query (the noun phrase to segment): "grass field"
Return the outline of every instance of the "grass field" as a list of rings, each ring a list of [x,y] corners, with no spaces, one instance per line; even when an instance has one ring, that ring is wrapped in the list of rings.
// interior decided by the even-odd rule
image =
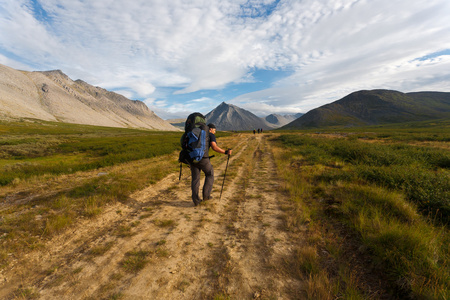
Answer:
[[[388,281],[394,298],[448,299],[450,295],[450,237],[449,233],[450,211],[450,121],[392,126],[308,131],[274,132],[269,134],[271,147],[278,167],[278,175],[283,191],[289,194],[291,205],[283,209],[287,215],[284,220],[286,231],[308,235],[308,245],[300,245],[288,262],[298,276],[307,282],[309,299],[357,299],[378,298],[365,289],[365,281]],[[94,218],[100,215],[106,206],[117,201],[126,203],[132,193],[156,183],[169,174],[178,172],[179,165],[175,158],[179,148],[180,132],[161,132],[76,125],[28,120],[14,123],[0,123],[0,198],[0,268],[7,266],[12,258],[43,247],[43,240],[52,238],[71,226],[80,219]],[[145,266],[147,252],[130,252],[123,262],[123,268],[134,272],[138,262]],[[253,167],[251,155],[243,155],[241,164],[249,170]],[[131,229],[124,226],[118,235],[127,236]],[[355,277],[355,267],[362,268],[357,274],[367,274],[365,278]],[[231,169],[228,175],[230,181],[235,175]],[[245,187],[249,181],[244,178],[242,183]],[[300,229],[306,226],[309,230],[305,233]],[[163,219],[157,226],[166,226]],[[97,252],[108,251],[98,247]]]
[[[385,276],[390,284],[396,298],[410,297],[421,299],[448,299],[450,295],[450,249],[450,237],[448,229],[450,218],[450,158],[449,143],[450,133],[448,122],[436,124],[424,124],[420,128],[413,125],[406,126],[367,128],[359,130],[284,133],[273,140],[280,146],[278,161],[280,173],[286,181],[286,188],[296,206],[291,216],[293,229],[307,222],[311,227],[310,246],[314,249],[313,253],[328,253],[313,259],[306,259],[305,276],[313,287],[334,286],[346,299],[365,298],[358,293],[356,287],[364,284],[352,275],[350,257],[356,254],[369,262],[366,267],[372,272]],[[317,295],[325,295],[326,291],[316,288]]]
[[[79,171],[86,171],[142,159],[150,158],[171,153],[179,148],[179,133],[173,132],[155,132],[139,130],[64,124],[37,121],[35,122],[0,123],[0,166],[4,171],[0,174],[0,185],[5,185],[35,176],[65,174],[70,174]]]

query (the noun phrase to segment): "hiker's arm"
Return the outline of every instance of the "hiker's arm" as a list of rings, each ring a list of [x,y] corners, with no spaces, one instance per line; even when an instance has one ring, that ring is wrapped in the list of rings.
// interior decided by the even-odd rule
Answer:
[[[216,142],[211,142],[211,147],[215,152],[225,154],[231,155],[232,150],[231,149],[226,152],[226,150],[222,149],[218,146]]]

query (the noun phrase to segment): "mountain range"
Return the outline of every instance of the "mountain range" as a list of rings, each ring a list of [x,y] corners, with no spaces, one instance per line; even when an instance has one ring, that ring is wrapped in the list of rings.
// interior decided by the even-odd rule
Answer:
[[[251,130],[259,128],[268,129],[275,129],[283,126],[303,115],[302,113],[281,115],[277,114],[272,114],[264,118],[260,118],[248,111],[227,103],[223,102],[219,106],[209,113],[207,115],[206,119],[208,123],[214,123],[219,130]],[[176,127],[184,130],[185,119],[170,119],[172,120],[166,120]],[[240,122],[236,122],[239,118]]]
[[[304,115],[281,128],[284,129],[297,129],[318,128],[334,126],[347,126],[345,127],[398,123],[450,118],[450,93],[440,92],[423,92],[403,93],[398,91],[388,90],[364,90],[352,93],[343,98],[332,103],[321,106],[308,112]]]
[[[178,131],[185,126],[183,118],[170,123],[160,118],[141,101],[131,100],[123,96],[99,87],[95,87],[81,80],[74,81],[59,70],[39,72],[29,72],[16,70],[0,64],[0,119],[32,118],[41,120],[114,127],[140,128],[154,130],[169,130]],[[364,90],[352,93],[341,99],[314,109],[304,114],[280,115],[274,114],[261,118],[242,108],[223,102],[205,116],[208,123],[214,123],[219,130],[251,130],[260,128],[267,130],[279,128],[286,129],[300,129],[334,127],[345,127],[384,124],[439,119],[450,119],[450,93],[440,92],[420,92],[406,93],[390,90]]]
[[[218,130],[230,131],[234,130],[236,131],[260,129],[269,130],[278,128],[289,123],[294,120],[302,114],[293,115],[284,115],[272,114],[264,118],[261,118],[246,110],[234,105],[223,102],[221,104],[205,116],[207,123],[211,123],[215,124]]]
[[[363,90],[352,93],[339,100],[322,106],[303,114],[281,116],[273,114],[263,119],[256,116],[250,112],[230,104],[223,103],[206,115],[207,121],[214,123],[219,130],[250,130],[260,128],[265,130],[278,128],[290,130],[297,129],[336,127],[349,127],[412,122],[443,119],[450,119],[450,93],[442,92],[420,92],[404,93],[392,90]]]
[[[154,130],[179,130],[159,117],[146,106],[143,102],[131,100],[123,96],[99,87],[95,87],[81,80],[72,81],[69,77],[59,70],[39,72],[29,72],[16,70],[0,64],[0,119],[17,118],[31,118],[50,121],[116,127],[140,128]]]

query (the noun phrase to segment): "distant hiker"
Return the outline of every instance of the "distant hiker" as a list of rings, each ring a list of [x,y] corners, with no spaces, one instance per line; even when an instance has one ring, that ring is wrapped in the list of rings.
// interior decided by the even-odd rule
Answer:
[[[260,128],[259,127],[257,131],[259,135],[260,132]]]
[[[181,142],[183,150],[180,153],[179,162],[189,164],[191,170],[192,182],[191,180],[192,199],[196,207],[203,200],[209,200],[214,180],[214,173],[213,168],[210,162],[209,151],[210,147],[216,152],[228,155],[231,155],[231,149],[227,150],[224,150],[218,147],[215,135],[216,129],[214,124],[205,125],[205,117],[199,113],[194,113],[189,115],[185,124],[185,134],[181,137]],[[203,199],[201,199],[199,195],[200,179],[201,170],[205,175],[205,180],[202,193]]]
[[[255,128],[253,131],[254,135],[256,132]]]

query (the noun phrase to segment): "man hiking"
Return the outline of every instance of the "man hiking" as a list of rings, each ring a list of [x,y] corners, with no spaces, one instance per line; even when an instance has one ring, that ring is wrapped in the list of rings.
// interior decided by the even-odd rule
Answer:
[[[192,192],[192,199],[195,206],[201,203],[202,201],[209,200],[213,185],[214,179],[214,174],[213,167],[211,164],[208,152],[206,152],[203,158],[199,162],[195,163],[190,163],[191,174],[192,178],[191,186]],[[216,152],[227,155],[231,155],[232,151],[231,149],[225,150],[219,147],[217,144],[215,133],[216,133],[216,126],[211,123],[207,125],[209,129],[209,147]],[[201,199],[199,195],[200,179],[200,172],[203,171],[205,175],[205,181],[203,187],[202,193],[203,199]]]

